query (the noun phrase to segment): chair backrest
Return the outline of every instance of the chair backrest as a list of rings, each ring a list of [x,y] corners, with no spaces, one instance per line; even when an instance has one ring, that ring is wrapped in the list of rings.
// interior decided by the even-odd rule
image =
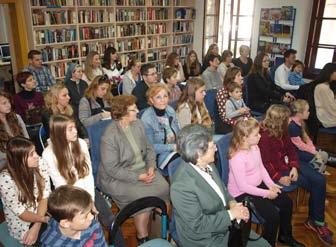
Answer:
[[[161,199],[160,198],[151,196],[152,197],[146,197],[138,199],[132,202],[126,206],[120,211],[116,217],[114,222],[111,227],[111,230],[109,235],[110,239],[110,244],[114,244],[116,234],[120,226],[131,216],[141,210],[152,207],[159,208],[161,209],[161,220],[162,218],[161,227],[161,237],[166,240],[167,234],[167,208],[165,202]]]
[[[207,90],[206,93],[204,100],[204,102],[211,117],[214,122],[218,116],[219,116],[217,104],[216,100],[217,90],[215,89],[209,89],[211,90]]]
[[[122,95],[123,89],[123,83],[121,80],[118,84],[117,89],[118,95]]]
[[[8,231],[7,223],[6,222],[2,222],[0,225],[0,246],[11,247],[25,247],[19,241],[10,236],[9,232]]]
[[[216,165],[219,172],[222,180],[226,187],[228,183],[229,166],[228,157],[227,158],[230,142],[232,137],[232,133],[230,133],[225,135],[222,138],[216,142],[217,148],[217,158]]]
[[[43,149],[45,148],[45,144],[44,144],[46,140],[47,134],[45,129],[43,125],[40,125],[39,132],[39,138],[40,144]]]
[[[248,90],[248,76],[245,76],[243,80],[243,99],[246,105],[249,106]]]
[[[113,120],[102,120],[88,127],[87,130],[89,138],[90,144],[90,153],[92,166],[93,174],[93,175],[96,180],[96,174],[97,176],[98,169],[100,162],[100,148],[101,138],[106,128],[112,121]]]

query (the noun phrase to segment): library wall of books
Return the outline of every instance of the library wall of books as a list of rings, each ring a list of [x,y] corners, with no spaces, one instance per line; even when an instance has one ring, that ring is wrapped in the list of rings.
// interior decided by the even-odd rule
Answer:
[[[97,51],[102,55],[107,47],[112,46],[116,48],[123,66],[126,66],[129,56],[135,57],[143,63],[154,62],[158,65],[158,72],[162,71],[167,55],[173,51],[178,53],[183,59],[192,48],[193,42],[194,21],[196,12],[194,8],[195,0],[31,0],[27,2],[30,14],[27,18],[27,25],[31,30],[30,47],[42,51],[43,62],[49,66],[56,79],[63,79],[69,62],[77,62],[83,64],[87,54],[91,51]]]

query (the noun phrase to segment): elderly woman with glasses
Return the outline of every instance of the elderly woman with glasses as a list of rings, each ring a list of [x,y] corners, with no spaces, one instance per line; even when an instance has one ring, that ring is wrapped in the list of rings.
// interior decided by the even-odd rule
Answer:
[[[159,197],[164,200],[169,204],[169,189],[168,184],[165,180],[156,170],[156,156],[152,146],[146,136],[144,127],[142,121],[137,119],[138,110],[135,104],[136,98],[130,95],[121,95],[113,98],[111,102],[111,111],[112,123],[106,129],[101,140],[101,163],[99,167],[97,182],[100,188],[106,193],[110,194],[120,209],[137,199],[148,196],[154,196]],[[150,208],[134,215],[135,226],[137,231],[138,245],[148,240],[148,225],[150,213]]]
[[[229,193],[223,184],[216,169],[213,165],[216,147],[212,140],[212,135],[206,127],[197,123],[196,125],[188,125],[181,130],[177,139],[177,148],[183,160],[179,168],[174,175],[170,190],[172,203],[174,208],[173,212],[176,220],[176,228],[181,245],[185,247],[196,247],[211,246],[216,247],[223,246],[227,246],[229,235],[229,228],[232,224],[231,221],[236,220],[244,220],[245,221],[249,219],[249,210],[240,203],[237,203]],[[246,246],[270,246],[264,239],[260,239],[254,242],[249,242]],[[253,231],[251,234],[255,235]]]
[[[175,111],[172,107],[168,105],[169,99],[169,90],[166,85],[161,83],[157,83],[148,88],[147,95],[147,100],[150,106],[150,107],[145,110],[141,117],[141,118],[144,123],[146,134],[149,141],[154,147],[155,152],[158,156],[158,167],[163,169],[163,175],[168,175],[168,169],[167,165],[171,163],[179,157],[176,155],[174,156],[176,149],[176,138],[178,133],[180,129]]]
[[[110,102],[112,98],[110,82],[106,74],[101,76],[96,76],[91,83],[87,89],[83,98],[81,98],[79,105],[79,118],[83,125],[87,128],[90,126],[103,119],[110,118]]]

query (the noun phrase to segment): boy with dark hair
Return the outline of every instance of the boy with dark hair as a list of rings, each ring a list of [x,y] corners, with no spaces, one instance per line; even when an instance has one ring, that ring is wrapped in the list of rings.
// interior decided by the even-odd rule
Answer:
[[[242,90],[241,86],[237,83],[233,82],[233,83],[228,84],[227,89],[228,89],[229,99],[227,100],[225,105],[226,113],[227,118],[234,121],[234,122],[239,119],[237,118],[244,117],[250,117],[250,110],[246,105],[242,97]]]
[[[40,51],[36,50],[30,50],[28,54],[29,66],[24,70],[33,74],[34,78],[37,83],[36,90],[37,91],[42,93],[48,91],[49,87],[55,83],[55,80],[49,68],[45,66],[43,66],[42,62],[42,56]]]
[[[182,92],[180,88],[177,84],[177,75],[178,71],[175,68],[168,66],[166,67],[165,67],[162,73],[162,80],[166,83],[168,87],[170,92],[169,95],[169,105],[173,107],[175,109],[177,105],[177,103],[181,96]]]
[[[208,57],[209,62],[209,66],[207,68],[202,74],[202,78],[204,81],[206,86],[206,90],[214,89],[218,89],[217,90],[223,87],[223,82],[221,79],[220,73],[217,70],[218,67],[220,63],[220,57],[216,55],[210,54]]]
[[[52,192],[48,200],[48,213],[51,218],[49,221],[47,229],[42,235],[41,242],[43,246],[50,247],[62,246],[73,247],[81,246],[90,247],[107,247],[102,229],[99,223],[94,219],[96,214],[93,202],[89,193],[80,188],[68,185],[64,185],[59,187]]]
[[[299,85],[290,85],[288,79],[291,68],[295,62],[296,58],[296,55],[297,51],[293,49],[290,49],[284,52],[284,63],[282,64],[276,69],[274,78],[275,84],[284,90],[288,91],[289,90],[297,90],[299,87]]]
[[[146,95],[146,93],[150,85],[151,85],[158,82],[157,80],[158,80],[156,68],[154,64],[145,64],[141,66],[141,68],[140,72],[143,79],[141,82],[136,85],[132,92],[132,95],[136,96],[137,100],[137,106],[140,111],[148,107],[149,106],[147,102]]]

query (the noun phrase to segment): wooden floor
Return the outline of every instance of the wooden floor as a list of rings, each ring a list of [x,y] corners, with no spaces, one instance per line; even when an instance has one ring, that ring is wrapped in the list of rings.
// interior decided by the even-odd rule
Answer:
[[[295,238],[306,245],[306,247],[320,247],[327,246],[322,243],[314,232],[305,228],[303,224],[307,217],[308,208],[307,207],[307,201],[310,194],[306,194],[304,198],[302,191],[301,192],[299,198],[301,198],[300,203],[297,207],[293,214],[293,233]],[[325,218],[328,223],[330,230],[336,234],[336,168],[328,168],[328,171],[332,174],[327,177],[328,185],[327,183],[328,190],[334,191],[334,193],[328,193],[327,200]],[[127,243],[127,247],[135,247],[136,243],[135,234],[136,234],[134,226],[132,220],[128,220],[123,226],[122,230]],[[318,143],[319,147],[323,149],[336,154],[336,136],[328,136],[324,135],[319,137]],[[4,220],[2,212],[0,210],[0,223]],[[292,193],[293,194],[290,195],[295,202],[296,193]],[[278,244],[278,247],[282,247],[283,245]],[[336,242],[336,235],[333,240]],[[336,247],[336,244],[332,245]]]

